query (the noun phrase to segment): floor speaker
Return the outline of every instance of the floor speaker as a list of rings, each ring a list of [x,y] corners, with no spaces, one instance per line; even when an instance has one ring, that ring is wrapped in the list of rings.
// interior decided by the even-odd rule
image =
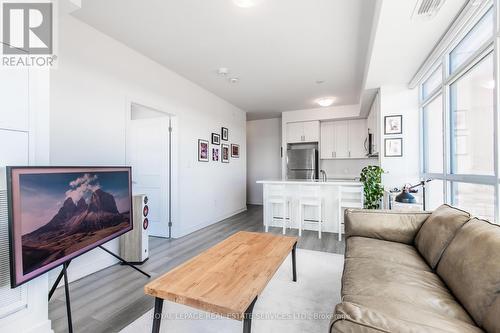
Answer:
[[[148,229],[149,225],[148,214],[149,214],[148,197],[145,195],[135,195],[133,198],[133,214],[132,218],[133,226],[133,230],[125,234],[120,237],[120,254],[122,258],[131,263],[138,264],[144,263],[149,258],[149,233]]]

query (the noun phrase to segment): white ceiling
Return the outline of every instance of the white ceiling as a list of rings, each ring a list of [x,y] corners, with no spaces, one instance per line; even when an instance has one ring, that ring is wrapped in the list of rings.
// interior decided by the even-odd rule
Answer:
[[[255,7],[243,9],[235,6],[232,0],[84,0],[81,9],[72,14],[79,19],[118,40],[248,112],[249,119],[279,116],[281,111],[318,107],[313,100],[325,96],[337,96],[336,105],[358,104],[360,100],[376,0],[261,0]],[[233,75],[239,77],[240,82],[234,85],[215,74],[218,67],[228,67]],[[317,84],[316,80],[324,80],[324,84]]]
[[[446,0],[437,15],[428,20],[418,20],[410,18],[417,0],[382,0],[376,28],[373,32],[373,43],[371,57],[369,64],[365,89],[377,88],[385,84],[405,84],[409,82],[456,17],[468,0]]]

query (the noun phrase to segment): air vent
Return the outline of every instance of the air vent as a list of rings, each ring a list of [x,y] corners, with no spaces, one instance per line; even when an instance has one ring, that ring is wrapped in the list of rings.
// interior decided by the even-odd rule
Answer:
[[[425,20],[434,17],[439,11],[443,4],[444,4],[445,0],[417,0],[415,7],[412,14],[412,19],[421,19]]]

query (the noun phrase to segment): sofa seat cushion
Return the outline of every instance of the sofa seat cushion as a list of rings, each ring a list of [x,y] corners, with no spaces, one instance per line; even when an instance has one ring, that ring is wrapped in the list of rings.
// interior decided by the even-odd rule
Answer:
[[[351,237],[346,240],[346,258],[364,258],[382,260],[392,262],[425,271],[432,271],[426,263],[414,246],[393,242],[370,238],[360,237]]]
[[[500,226],[481,220],[473,219],[463,226],[447,248],[437,268],[437,272],[457,298],[463,305],[474,319],[477,324],[489,332],[500,332],[500,301],[496,301],[500,296]]]
[[[444,251],[457,232],[470,218],[470,214],[466,212],[450,206],[448,205],[442,205],[431,214],[422,226],[416,236],[415,241],[415,245],[420,254],[423,256],[432,269],[435,269]]]
[[[398,302],[409,303],[416,308],[424,309],[440,316],[473,324],[473,322],[467,313],[451,294],[438,276],[432,272],[411,267],[407,265],[389,261],[370,258],[346,258],[342,284],[342,299],[357,296],[364,296],[378,299],[382,302]]]
[[[465,322],[451,319],[428,310],[416,307],[409,303],[397,301],[387,301],[378,298],[361,296],[354,296],[352,297],[345,297],[344,301],[336,306],[334,318],[331,332],[343,332],[341,333],[354,332],[358,333],[365,332],[387,332],[410,333],[446,332],[477,333],[482,332],[482,330],[475,326]]]

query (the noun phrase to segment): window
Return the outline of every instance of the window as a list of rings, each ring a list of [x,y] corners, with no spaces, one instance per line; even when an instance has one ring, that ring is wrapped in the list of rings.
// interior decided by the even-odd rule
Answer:
[[[436,69],[430,77],[423,83],[422,88],[423,99],[427,99],[437,88],[441,86],[442,80],[442,68],[440,65],[440,67]]]
[[[443,203],[449,203],[470,212],[474,216],[480,217],[498,223],[500,209],[499,204],[500,200],[497,196],[500,191],[500,175],[495,168],[495,160],[500,155],[500,151],[495,151],[495,133],[499,132],[498,125],[494,118],[498,117],[495,102],[496,85],[495,78],[500,68],[500,61],[495,58],[494,28],[496,19],[492,7],[488,8],[485,2],[483,7],[479,7],[468,17],[464,18],[465,22],[476,17],[477,21],[465,36],[456,45],[454,39],[459,35],[451,36],[440,45],[443,51],[432,65],[432,69],[421,84],[420,100],[422,135],[422,178],[433,180],[426,186],[426,200],[427,208],[434,209]]]
[[[495,203],[494,186],[477,184],[453,182],[452,185],[452,204],[471,213],[471,215],[486,219],[490,221],[494,221],[494,211]]]
[[[477,51],[482,47],[484,43],[492,37],[494,32],[494,20],[493,9],[490,9],[453,50],[450,54],[450,73],[452,73],[463,64]]]
[[[493,56],[490,54],[450,86],[451,122],[452,173],[457,174],[490,175],[494,175],[494,134],[493,123],[494,101]]]
[[[428,173],[443,173],[443,163],[444,159],[443,144],[443,117],[442,96],[440,95],[423,108],[423,117],[424,125],[423,129],[424,139],[424,146],[427,148],[424,155],[425,171]]]

